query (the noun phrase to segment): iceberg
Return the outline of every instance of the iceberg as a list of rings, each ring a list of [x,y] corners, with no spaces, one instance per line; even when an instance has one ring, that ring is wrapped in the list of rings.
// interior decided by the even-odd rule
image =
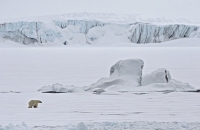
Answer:
[[[144,64],[143,60],[139,59],[128,59],[126,60],[121,60],[112,65],[110,69],[110,76],[106,78],[102,78],[95,83],[92,84],[88,86],[80,87],[76,87],[72,85],[68,85],[64,86],[61,84],[55,84],[47,86],[41,87],[38,91],[45,93],[76,93],[91,92],[95,94],[99,94],[109,92],[162,92],[166,93],[173,92],[198,92],[198,90],[195,90],[192,86],[187,83],[182,82],[171,78],[170,72],[166,69],[162,68],[155,71],[149,74],[142,76],[142,72],[144,65]]]
[[[142,71],[144,64],[144,62],[140,59],[130,59],[126,60],[122,60],[113,65],[110,70],[110,77],[108,78],[103,78],[98,81],[95,83],[89,86],[84,87],[85,90],[95,92],[99,90],[100,91],[111,92],[115,91],[120,92],[125,91],[146,92],[165,92],[186,91],[195,91],[195,90],[192,86],[187,83],[183,83],[183,82],[172,79],[169,71],[163,68],[155,71],[149,74],[142,76]]]
[[[67,93],[70,86],[67,87],[62,85],[63,84],[55,83],[57,84],[53,84],[51,87],[51,85],[40,87],[42,88],[38,89],[39,92],[46,93]]]
[[[87,126],[82,122],[81,122],[77,124],[76,130],[88,130]]]
[[[110,69],[110,77],[101,79],[95,83],[89,86],[84,87],[85,90],[88,91],[94,91],[94,89],[105,89],[105,91],[112,88],[112,90],[129,91],[135,87],[141,86],[141,81],[143,65],[144,64],[142,60],[140,59],[129,59],[127,60],[121,60],[114,64]]]

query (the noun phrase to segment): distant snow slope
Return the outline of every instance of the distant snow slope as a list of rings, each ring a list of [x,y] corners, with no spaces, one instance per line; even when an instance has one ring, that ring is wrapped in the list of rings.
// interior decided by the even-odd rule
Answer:
[[[41,44],[42,45],[45,43],[55,44],[64,46],[65,45],[100,45],[102,44],[106,46],[115,43],[130,43],[128,44],[136,43],[140,44],[151,43],[158,43],[171,40],[183,38],[200,38],[200,22],[196,21],[191,21],[184,19],[167,19],[163,18],[147,19],[142,19],[137,15],[128,15],[106,14],[97,14],[82,13],[78,14],[72,14],[56,15],[40,17],[29,19],[23,19],[12,21],[1,21],[0,28],[0,36],[7,39],[27,45],[33,43]]]
[[[152,1],[146,0],[91,0],[50,0],[52,1],[46,0],[19,0],[16,3],[15,0],[0,0],[0,19],[11,18],[28,17],[48,15],[56,14],[73,13],[89,12],[90,13],[107,13],[109,17],[109,13],[133,14],[139,14],[143,16],[142,18],[159,18],[163,19],[168,18],[174,18],[193,19],[200,19],[198,12],[200,12],[199,4],[200,5],[199,0],[150,0]]]

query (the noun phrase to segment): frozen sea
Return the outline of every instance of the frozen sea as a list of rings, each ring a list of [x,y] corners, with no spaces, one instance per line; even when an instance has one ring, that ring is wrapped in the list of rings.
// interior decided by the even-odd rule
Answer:
[[[74,85],[80,87],[91,84],[103,77],[108,77],[110,68],[113,64],[120,60],[126,59],[139,58],[144,61],[144,66],[143,75],[147,74],[160,68],[165,68],[169,70],[173,78],[185,82],[189,83],[194,87],[198,89],[200,85],[199,76],[200,78],[200,48],[196,47],[184,47],[180,48],[176,47],[131,47],[111,47],[103,48],[99,47],[89,48],[85,47],[81,48],[72,47],[70,48],[10,48],[0,48],[0,93],[0,101],[1,105],[0,114],[0,124],[6,127],[9,123],[18,124],[24,122],[29,126],[39,126],[38,129],[45,125],[44,129],[51,129],[46,126],[64,126],[59,128],[63,129],[67,128],[69,124],[76,124],[80,122],[88,123],[88,129],[91,123],[97,122],[97,126],[104,122],[113,122],[117,123],[113,129],[122,122],[123,128],[117,127],[125,130],[124,122],[130,122],[129,125],[135,122],[138,126],[145,122],[148,128],[149,123],[155,126],[149,128],[162,128],[157,126],[169,127],[169,125],[165,126],[167,122],[172,124],[172,128],[176,129],[174,122],[178,122],[182,123],[177,129],[189,129],[190,125],[198,130],[199,126],[196,122],[200,122],[200,93],[191,93],[177,92],[165,94],[158,92],[154,93],[150,92],[140,94],[132,92],[125,93],[96,95],[89,93],[76,93],[48,94],[36,92],[38,89],[45,85],[50,85],[56,83],[60,83],[66,85]],[[38,99],[43,102],[38,109],[28,109],[28,101],[33,99]],[[134,129],[130,125],[129,129]],[[12,93],[14,92],[21,92],[19,93]],[[188,123],[195,123],[193,124],[186,124]],[[77,127],[71,127],[75,129]],[[186,127],[181,127],[185,125]]]
[[[44,125],[49,126],[65,125],[70,124],[76,124],[80,122],[90,123],[93,122],[131,122],[137,121],[176,122],[200,122],[200,101],[199,103],[200,93],[189,93],[177,92],[166,94],[160,93],[156,93],[137,94],[133,93],[125,93],[117,95],[112,94],[108,95],[99,95],[84,93],[86,94],[71,94],[67,93],[59,94],[33,93],[5,93],[1,94],[0,98],[1,106],[0,115],[1,115],[0,119],[1,125],[7,125],[10,123],[16,124],[20,124],[24,122],[29,126],[40,126]],[[40,99],[43,103],[39,105],[38,109],[28,109],[28,101],[34,98],[35,99]]]

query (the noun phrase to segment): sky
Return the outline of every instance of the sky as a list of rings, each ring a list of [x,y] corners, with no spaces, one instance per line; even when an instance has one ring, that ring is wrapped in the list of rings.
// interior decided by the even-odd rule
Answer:
[[[143,17],[153,18],[158,17],[176,18],[175,17],[190,19],[200,19],[200,0],[0,0],[0,20],[10,18],[15,18],[26,17],[39,16],[55,14],[74,13],[80,13],[84,12],[93,13],[107,13],[128,14],[138,14]]]

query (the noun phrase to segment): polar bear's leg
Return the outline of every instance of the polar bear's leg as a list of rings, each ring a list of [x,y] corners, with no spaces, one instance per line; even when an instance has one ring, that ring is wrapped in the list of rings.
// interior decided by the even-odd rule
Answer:
[[[37,108],[38,107],[38,103],[37,102],[34,106],[34,108]]]
[[[28,103],[29,107],[27,108],[32,108],[33,106],[33,100],[32,100]]]

